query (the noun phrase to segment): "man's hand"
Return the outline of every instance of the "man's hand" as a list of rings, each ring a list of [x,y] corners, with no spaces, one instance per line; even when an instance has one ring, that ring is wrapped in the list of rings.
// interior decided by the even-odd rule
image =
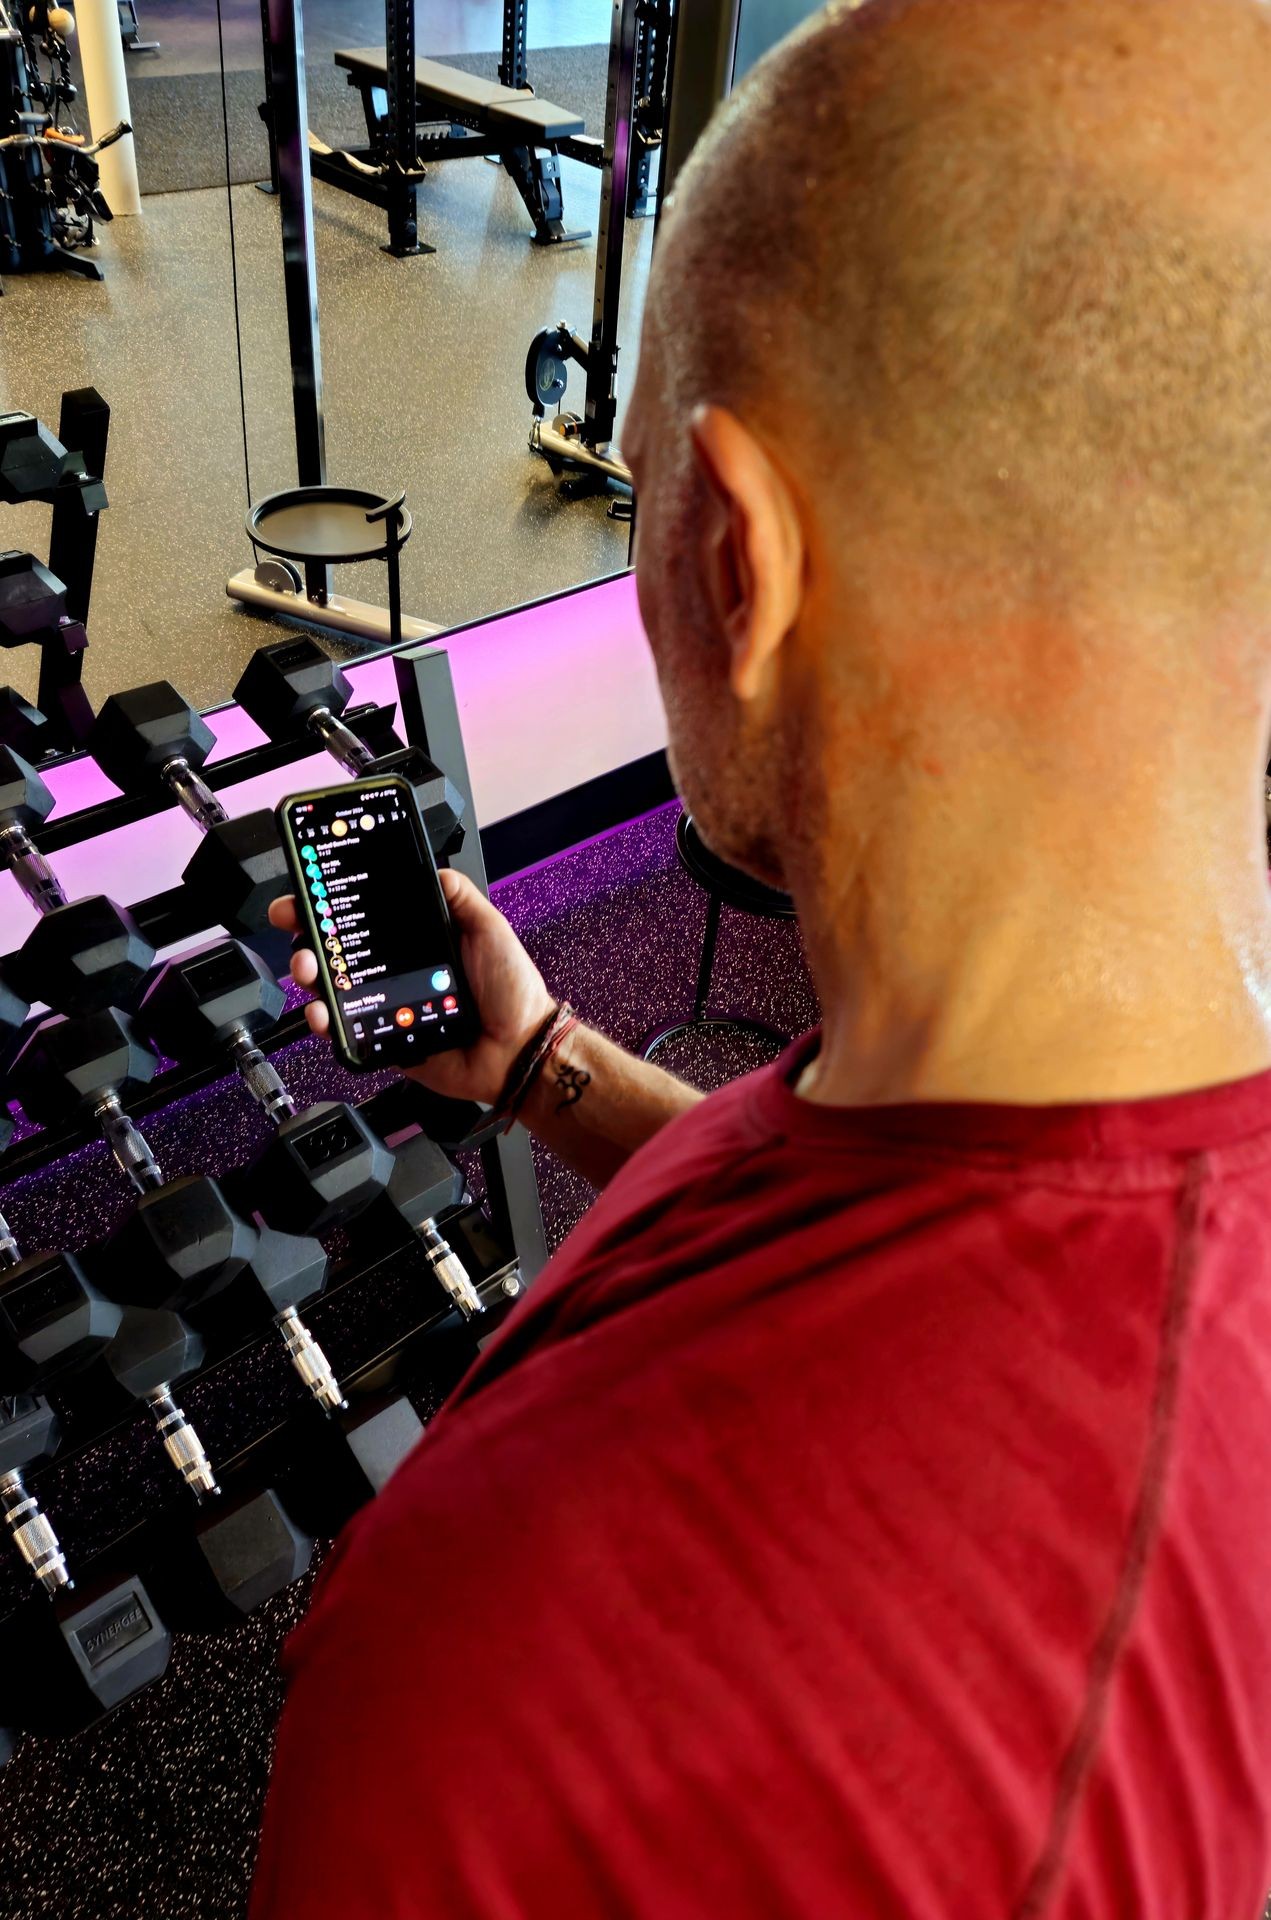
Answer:
[[[556,1006],[542,977],[505,918],[466,877],[451,869],[442,869],[439,877],[460,942],[461,958],[482,1025],[482,1036],[472,1047],[441,1052],[411,1071],[411,1076],[436,1093],[456,1099],[495,1105],[503,1091],[513,1061]],[[315,956],[307,947],[293,954],[290,973],[299,986],[312,990],[319,980]],[[300,930],[293,895],[274,900],[269,915],[273,926],[294,933]],[[315,998],[305,1009],[309,1026],[318,1035],[329,1031],[329,1011],[324,1001]]]

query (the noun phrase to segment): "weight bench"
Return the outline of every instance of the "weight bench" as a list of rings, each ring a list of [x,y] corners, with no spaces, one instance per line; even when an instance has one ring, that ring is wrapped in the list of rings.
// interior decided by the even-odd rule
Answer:
[[[384,46],[335,52],[334,61],[360,93],[368,136],[367,148],[340,151],[310,136],[310,162],[314,176],[387,210],[389,230],[388,252],[398,256],[433,250],[418,239],[415,190],[425,175],[424,162],[485,155],[497,157],[514,181],[534,224],[533,241],[544,246],[587,237],[586,232],[565,232],[558,157],[563,152],[592,166],[599,165],[602,142],[586,136],[583,118],[536,96],[530,88],[512,88],[425,57],[414,60],[414,98],[392,98],[389,56]]]

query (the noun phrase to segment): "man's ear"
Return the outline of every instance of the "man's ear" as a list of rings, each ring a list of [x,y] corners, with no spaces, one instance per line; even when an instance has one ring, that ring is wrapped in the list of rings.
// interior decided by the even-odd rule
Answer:
[[[708,509],[699,534],[702,578],[730,653],[729,678],[734,696],[747,702],[756,698],[779,647],[796,622],[803,593],[805,546],[802,526],[788,481],[750,430],[726,408],[702,405],[695,409],[689,423],[692,448],[707,489]]]

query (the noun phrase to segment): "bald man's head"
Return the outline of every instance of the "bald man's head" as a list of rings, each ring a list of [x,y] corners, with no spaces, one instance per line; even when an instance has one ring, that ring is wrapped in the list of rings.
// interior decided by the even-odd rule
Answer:
[[[1126,591],[1137,551],[1165,570],[1166,591],[1220,588],[1266,568],[1271,520],[1271,12],[1254,0],[879,0],[830,10],[757,72],[690,162],[655,277],[653,321],[673,405],[716,398],[783,439],[809,433],[818,474],[935,515],[954,541],[989,533],[1006,557],[1060,571],[1062,586],[1104,574]]]
[[[725,408],[755,439],[799,517],[814,583],[877,606],[876,557],[888,556],[894,593],[977,620],[1028,615],[1096,627],[1112,613],[1147,636],[1234,625],[1257,650],[1271,599],[1271,10],[1256,0],[870,0],[828,8],[761,65],[719,116],[684,170],[655,262],[631,438],[643,498],[641,540],[659,548],[647,610],[669,697],[702,736],[706,769],[741,743],[686,707],[697,662],[673,638],[672,579],[699,634],[720,604],[692,540],[720,475],[689,431],[695,408]]]

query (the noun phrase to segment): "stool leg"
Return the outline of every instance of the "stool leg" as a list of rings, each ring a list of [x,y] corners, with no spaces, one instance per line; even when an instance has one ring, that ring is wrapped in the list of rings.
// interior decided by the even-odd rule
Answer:
[[[695,1021],[701,1019],[708,1004],[721,915],[721,897],[711,891],[708,895],[708,908],[692,1017]]]
[[[398,538],[399,516],[393,515],[388,531],[389,543],[387,554],[390,644],[393,649],[400,648],[402,640],[399,545]]]

